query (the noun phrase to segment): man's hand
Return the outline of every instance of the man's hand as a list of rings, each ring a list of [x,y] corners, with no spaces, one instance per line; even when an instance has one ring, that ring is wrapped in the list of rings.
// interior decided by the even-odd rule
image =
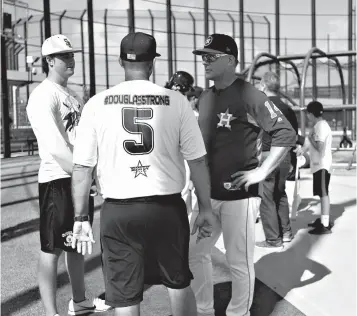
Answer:
[[[205,238],[213,236],[212,235],[213,227],[215,223],[217,220],[215,216],[212,211],[200,211],[194,223],[194,224],[191,235],[194,235],[198,229],[199,231],[196,242],[197,244],[201,239]]]
[[[92,254],[92,243],[95,243],[92,228],[90,222],[88,221],[81,222],[75,221],[74,223],[73,230],[72,247],[74,250],[77,246],[77,251],[78,253],[82,253],[82,255],[85,255],[88,248],[88,254]]]
[[[244,184],[245,191],[248,191],[250,185],[254,184],[259,183],[265,179],[268,175],[260,168],[259,167],[249,171],[239,171],[230,176],[232,177],[230,178],[234,179],[231,184],[236,187],[241,188]]]
[[[294,151],[295,152],[297,156],[302,156],[304,153],[303,147],[299,145],[298,145]]]

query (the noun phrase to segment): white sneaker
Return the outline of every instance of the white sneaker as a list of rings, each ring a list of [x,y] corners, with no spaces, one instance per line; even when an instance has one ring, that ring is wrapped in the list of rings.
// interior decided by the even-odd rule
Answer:
[[[76,303],[75,303],[72,298],[69,303],[68,312],[69,315],[80,315],[95,311],[95,307],[93,304],[89,299],[85,299],[84,301]]]
[[[95,312],[103,312],[108,311],[114,309],[114,307],[110,306],[105,304],[105,300],[99,298],[95,298],[93,301],[93,305],[95,305]]]

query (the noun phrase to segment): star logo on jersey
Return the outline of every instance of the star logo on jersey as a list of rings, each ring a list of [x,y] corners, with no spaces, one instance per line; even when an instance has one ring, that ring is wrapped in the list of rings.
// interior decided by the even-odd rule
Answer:
[[[139,175],[143,175],[143,176],[147,177],[147,174],[146,173],[150,166],[143,166],[140,160],[139,159],[138,165],[135,167],[130,167],[132,172],[135,172],[135,178],[139,176]]]
[[[237,118],[233,116],[233,115],[229,113],[229,109],[228,107],[225,113],[216,114],[220,120],[218,124],[217,123],[217,128],[220,127],[225,127],[231,130],[231,127],[230,122],[237,119]]]

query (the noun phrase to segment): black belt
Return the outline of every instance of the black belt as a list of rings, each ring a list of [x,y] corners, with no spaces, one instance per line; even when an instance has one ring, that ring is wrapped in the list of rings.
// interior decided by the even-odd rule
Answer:
[[[176,199],[181,198],[181,193],[176,193],[178,194],[164,195],[159,195],[149,196],[139,197],[124,199],[119,199],[107,198],[106,197],[105,202],[111,203],[115,203],[120,204],[125,203],[146,202],[169,202]]]

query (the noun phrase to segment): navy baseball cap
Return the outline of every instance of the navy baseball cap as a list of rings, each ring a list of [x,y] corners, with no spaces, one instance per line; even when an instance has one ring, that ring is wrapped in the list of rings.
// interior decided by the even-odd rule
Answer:
[[[203,49],[193,50],[193,54],[197,55],[210,54],[226,54],[234,56],[237,60],[238,56],[238,48],[236,43],[234,39],[231,37],[227,35],[223,34],[212,34],[206,39],[205,44]]]
[[[124,37],[121,43],[121,48],[120,59],[131,62],[150,61],[157,57],[162,56],[156,52],[156,41],[154,37],[148,34],[140,32],[130,33]]]

